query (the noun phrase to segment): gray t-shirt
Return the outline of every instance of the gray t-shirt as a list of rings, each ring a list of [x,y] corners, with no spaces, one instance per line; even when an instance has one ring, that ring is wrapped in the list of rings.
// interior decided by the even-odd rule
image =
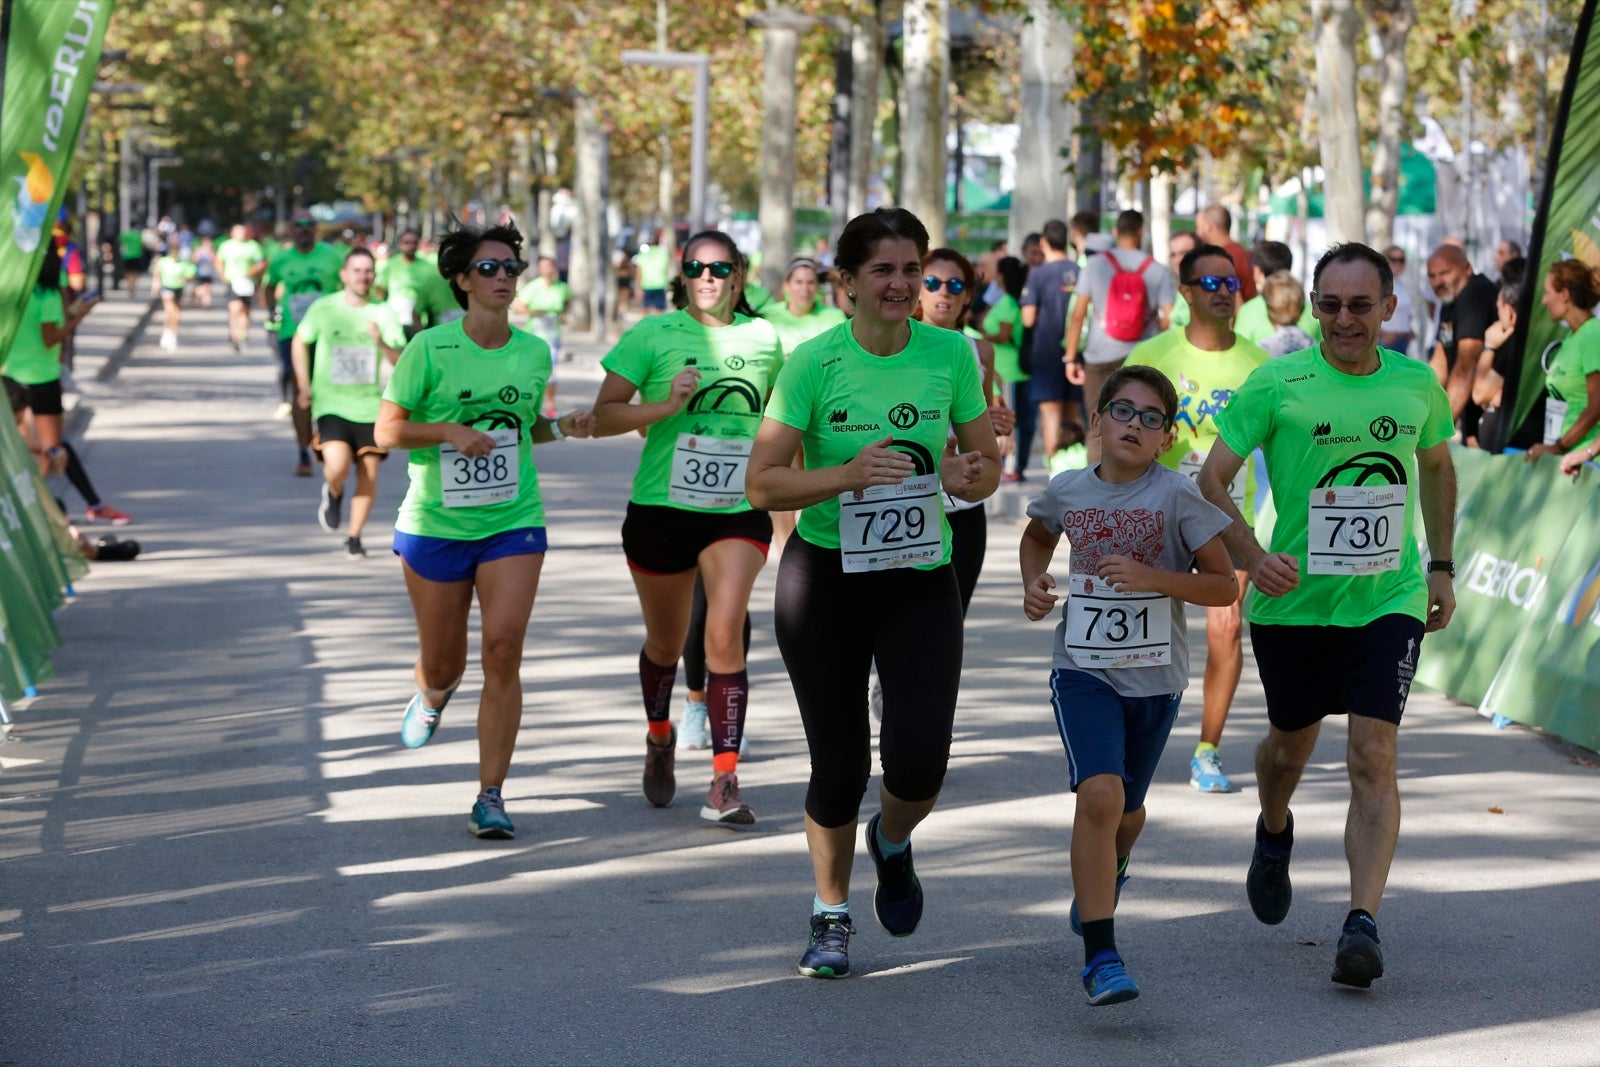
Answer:
[[[1125,342],[1107,336],[1103,330],[1102,321],[1109,295],[1113,272],[1108,256],[1115,256],[1125,270],[1136,270],[1146,258],[1146,253],[1136,249],[1113,248],[1110,252],[1090,256],[1080,275],[1078,290],[1086,294],[1093,304],[1088,331],[1088,340],[1082,352],[1083,359],[1090,363],[1108,363],[1125,358],[1138,342]],[[1159,309],[1173,305],[1176,298],[1176,285],[1171,271],[1159,262],[1152,262],[1142,273],[1145,285],[1147,317],[1140,341],[1155,336],[1160,330]]]
[[[1103,680],[1122,696],[1141,697],[1183,692],[1188,683],[1189,660],[1183,602],[1169,597],[1171,661],[1168,665],[1107,669],[1082,667],[1071,658],[1066,646],[1071,595],[1082,590],[1085,580],[1096,576],[1101,558],[1117,554],[1166,571],[1188,572],[1198,549],[1229,526],[1228,516],[1205,500],[1191,479],[1154,461],[1146,473],[1132,482],[1111,484],[1101,480],[1095,468],[1065,471],[1052,479],[1043,493],[1031,502],[1026,512],[1053,533],[1065,534],[1071,546],[1069,576],[1057,584],[1058,595],[1065,593],[1061,620],[1055,632],[1053,666],[1078,671]]]

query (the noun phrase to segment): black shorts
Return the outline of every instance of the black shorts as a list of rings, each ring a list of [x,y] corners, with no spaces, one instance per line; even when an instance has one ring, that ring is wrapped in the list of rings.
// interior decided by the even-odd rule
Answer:
[[[26,385],[27,404],[36,416],[61,416],[64,412],[60,379],[56,379],[48,382]]]
[[[381,459],[387,456],[388,450],[375,445],[374,424],[354,422],[332,414],[319,416],[316,420],[315,431],[311,445],[312,449],[320,455],[323,444],[332,441],[342,442],[348,445],[355,455],[375,454]]]
[[[745,540],[767,555],[773,533],[770,514],[760,510],[729,513],[695,511],[671,506],[643,505],[629,501],[622,529],[622,546],[630,567],[642,573],[660,575],[677,574],[697,567],[700,553],[714,542],[730,539]]]
[[[1360,627],[1250,624],[1251,641],[1264,690],[1270,724],[1282,731],[1296,731],[1313,725],[1328,715],[1348,713],[1399,724],[1418,662],[1425,624],[1408,615],[1388,614]]]
[[[0,376],[0,384],[3,384],[6,397],[13,415],[17,415],[22,411],[30,407],[30,392],[27,386],[9,377]]]
[[[185,287],[162,287],[161,293],[165,296],[169,296],[176,302],[181,302],[185,292]]]

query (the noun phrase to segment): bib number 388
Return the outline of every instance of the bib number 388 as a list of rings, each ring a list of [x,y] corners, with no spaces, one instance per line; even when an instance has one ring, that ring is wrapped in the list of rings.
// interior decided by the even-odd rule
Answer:
[[[1403,485],[1319,487],[1310,492],[1308,522],[1308,572],[1321,575],[1360,575],[1378,573],[1398,569],[1404,532],[1407,488]]]
[[[891,569],[938,562],[943,552],[942,529],[942,501],[938,473],[906,479],[897,485],[874,486],[864,490],[859,500],[852,491],[840,495],[840,529],[842,570],[848,573]]]
[[[1115,669],[1171,665],[1171,603],[1165,595],[1148,592],[1120,593],[1098,576],[1075,574],[1071,576],[1066,615],[1066,648],[1071,661],[1084,668]]]
[[[500,503],[517,498],[519,484],[520,430],[510,428],[487,431],[495,443],[492,452],[486,456],[468,457],[447,443],[441,444],[439,455],[442,502],[445,507],[476,507]]]

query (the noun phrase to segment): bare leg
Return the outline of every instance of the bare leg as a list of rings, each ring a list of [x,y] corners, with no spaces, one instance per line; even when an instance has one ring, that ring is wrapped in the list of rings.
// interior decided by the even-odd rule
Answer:
[[[808,813],[805,817],[806,836],[814,873],[816,895],[825,903],[839,904],[847,902],[858,821],[852,821],[841,827],[825,828],[818,825]]]
[[[462,679],[467,658],[467,628],[472,599],[472,581],[442,583],[424,579],[403,562],[403,570],[417,625],[420,653],[414,669],[417,684],[428,707],[438,708]]]
[[[1208,652],[1204,675],[1202,723],[1200,741],[1219,746],[1231,703],[1237,691],[1243,667],[1241,605],[1238,601],[1225,607],[1208,607],[1206,630]],[[1242,594],[1248,580],[1248,572],[1236,572]]]
[[[1397,725],[1380,720],[1351,714],[1349,720],[1347,759],[1351,784],[1351,799],[1343,841],[1350,870],[1352,909],[1364,909],[1376,917],[1380,907],[1398,837],[1400,818],[1400,803],[1396,772]]]
[[[359,538],[370,515],[374,503],[379,469],[382,459],[378,454],[369,452],[359,456],[357,461],[355,493],[351,501],[349,536]]]
[[[1073,886],[1081,921],[1088,922],[1111,918],[1114,912],[1117,858],[1121,853],[1121,827],[1125,797],[1124,784],[1119,776],[1111,774],[1094,775],[1080,784],[1077,791],[1070,852]]]
[[[1038,429],[1042,442],[1044,460],[1047,468],[1051,456],[1062,447],[1061,438],[1061,427],[1063,403],[1059,401],[1041,401],[1038,405]]]
[[[508,773],[522,714],[520,670],[524,640],[535,597],[544,558],[542,553],[501,558],[479,566],[475,582],[482,622],[482,657],[484,685],[479,707],[478,724],[480,788],[501,787]]]
[[[1284,732],[1273,726],[1257,748],[1255,762],[1262,816],[1266,831],[1273,833],[1285,831],[1290,800],[1299,781],[1304,767],[1313,751],[1321,726],[1320,722],[1296,731]]]

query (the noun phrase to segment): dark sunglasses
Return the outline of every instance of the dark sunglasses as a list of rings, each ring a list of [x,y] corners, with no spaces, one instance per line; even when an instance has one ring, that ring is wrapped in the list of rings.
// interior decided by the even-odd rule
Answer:
[[[1236,276],[1221,276],[1209,275],[1196,278],[1183,284],[1197,286],[1207,293],[1214,293],[1225,287],[1229,293],[1237,293],[1241,287],[1241,280]]]
[[[518,259],[482,259],[471,263],[469,268],[484,278],[492,278],[503,268],[508,278],[516,278],[527,269],[528,264]]]
[[[1136,416],[1143,427],[1150,430],[1158,430],[1166,428],[1170,422],[1169,418],[1162,412],[1136,408],[1132,405],[1120,400],[1114,400],[1102,406],[1101,411],[1107,414],[1114,420],[1121,423],[1131,423]]]
[[[690,260],[683,263],[682,270],[684,277],[691,280],[700,278],[705,271],[709,270],[713,278],[720,279],[725,279],[731,276],[735,268],[733,263],[726,261],[718,261],[703,263],[697,260]]]
[[[943,279],[932,276],[925,276],[923,280],[926,290],[930,292],[938,292],[942,286],[953,296],[959,295],[965,291],[966,285],[962,280],[957,278]]]
[[[1337,316],[1342,309],[1348,309],[1352,315],[1361,316],[1368,314],[1374,310],[1378,303],[1362,296],[1346,302],[1342,302],[1336,298],[1330,297],[1315,297],[1314,293],[1314,305],[1319,312],[1327,316]]]
[[[1406,257],[1403,255],[1391,255],[1386,257],[1389,263],[1394,264],[1399,264],[1403,265],[1406,261]]]

